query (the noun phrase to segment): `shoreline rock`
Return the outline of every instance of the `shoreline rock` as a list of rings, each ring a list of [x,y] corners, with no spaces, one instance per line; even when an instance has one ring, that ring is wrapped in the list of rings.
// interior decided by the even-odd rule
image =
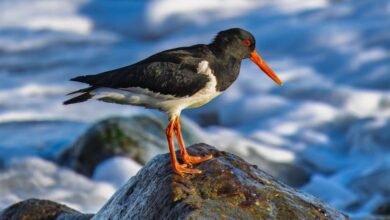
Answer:
[[[4,210],[0,213],[0,219],[3,220],[47,220],[51,219],[66,220],[88,220],[92,218],[94,214],[83,214],[69,207],[49,200],[32,199],[28,199],[23,201],[16,203],[10,206]]]
[[[205,172],[199,175],[186,175],[182,176],[174,173],[171,168],[169,154],[158,155],[142,168],[137,175],[130,179],[123,187],[119,189],[94,217],[93,219],[349,219],[346,215],[327,205],[318,199],[310,195],[302,193],[276,180],[253,165],[234,155],[204,144],[198,144],[188,148],[193,155],[205,155],[209,153],[214,155],[214,159],[195,166]]]

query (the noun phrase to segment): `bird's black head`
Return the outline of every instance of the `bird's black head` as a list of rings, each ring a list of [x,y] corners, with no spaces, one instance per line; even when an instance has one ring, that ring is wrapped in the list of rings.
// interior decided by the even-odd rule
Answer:
[[[248,58],[262,69],[264,73],[265,73],[278,84],[282,85],[281,81],[255,50],[256,41],[253,35],[247,31],[239,28],[234,28],[225,30],[218,33],[214,40],[210,45],[218,55],[219,54],[224,57],[231,57],[235,59],[240,61],[243,59]]]
[[[225,30],[218,33],[211,45],[218,49],[224,53],[233,57],[240,60],[250,57],[250,53],[255,50],[256,41],[253,35],[247,31],[239,28],[233,28],[231,29]]]

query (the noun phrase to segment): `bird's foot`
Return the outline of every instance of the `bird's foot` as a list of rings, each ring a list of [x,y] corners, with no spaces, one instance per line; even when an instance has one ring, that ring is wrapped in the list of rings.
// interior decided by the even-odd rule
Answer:
[[[173,170],[177,173],[181,175],[185,173],[194,174],[198,174],[202,173],[202,171],[198,169],[186,168],[189,166],[186,164],[180,164],[176,163],[178,164],[172,164]]]
[[[211,154],[208,155],[203,157],[195,156],[191,156],[187,154],[187,155],[182,156],[184,163],[191,167],[192,164],[198,164],[211,159],[213,158],[213,155]]]

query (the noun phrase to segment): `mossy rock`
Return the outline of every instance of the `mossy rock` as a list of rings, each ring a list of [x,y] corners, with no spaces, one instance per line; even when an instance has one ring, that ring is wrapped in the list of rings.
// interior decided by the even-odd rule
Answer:
[[[28,199],[14,204],[5,209],[1,214],[0,219],[5,220],[56,220],[54,219],[63,220],[87,220],[92,218],[94,216],[91,214],[83,214],[79,212],[64,205],[60,204],[47,200],[32,199]]]
[[[123,187],[119,189],[94,217],[94,219],[282,219],[296,220],[329,219],[349,219],[345,215],[314,197],[300,192],[278,181],[255,166],[232,154],[221,151],[205,144],[198,144],[189,148],[189,152],[194,155],[200,155],[213,154],[214,158],[194,167],[202,170],[203,174],[193,175],[179,175],[173,172],[170,165],[170,154],[159,155],[144,166],[138,174],[130,179]]]
[[[69,148],[62,153],[59,158],[60,164],[68,166],[78,172],[87,176],[92,176],[95,167],[101,162],[109,158],[116,156],[123,156],[128,157],[136,161],[142,165],[146,163],[149,159],[158,154],[167,152],[168,150],[165,134],[165,129],[167,125],[167,118],[162,116],[142,115],[138,115],[130,117],[116,117],[103,120],[95,124],[89,129]],[[185,119],[182,119],[182,127],[184,139],[189,143],[200,142],[203,140],[201,130],[194,124]]]

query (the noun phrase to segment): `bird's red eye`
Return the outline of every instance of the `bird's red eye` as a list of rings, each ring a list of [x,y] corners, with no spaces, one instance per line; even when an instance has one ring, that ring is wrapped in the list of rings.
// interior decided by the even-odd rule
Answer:
[[[245,40],[243,40],[243,44],[246,46],[250,46],[251,45],[251,41],[247,39]]]

